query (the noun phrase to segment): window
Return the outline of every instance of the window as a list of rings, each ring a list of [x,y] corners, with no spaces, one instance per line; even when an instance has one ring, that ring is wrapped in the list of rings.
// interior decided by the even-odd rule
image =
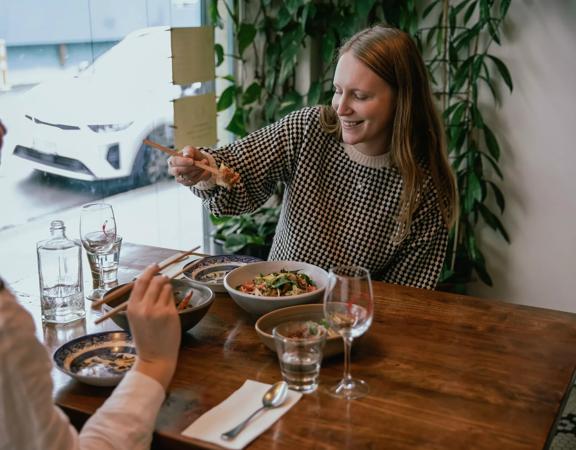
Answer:
[[[8,131],[1,154],[0,185],[3,206],[0,221],[0,273],[10,280],[32,274],[29,265],[35,253],[35,242],[47,238],[50,221],[57,218],[65,221],[69,237],[78,238],[79,205],[97,200],[107,201],[113,205],[117,217],[118,231],[125,241],[176,248],[188,248],[203,241],[201,203],[189,191],[166,177],[166,162],[163,154],[146,148],[141,142],[147,137],[164,144],[172,145],[172,99],[202,90],[203,86],[182,87],[171,84],[170,28],[202,25],[203,2],[199,0],[132,0],[119,2],[102,0],[3,0],[0,22],[0,56],[4,47],[7,56],[6,65],[0,59],[0,117]]]

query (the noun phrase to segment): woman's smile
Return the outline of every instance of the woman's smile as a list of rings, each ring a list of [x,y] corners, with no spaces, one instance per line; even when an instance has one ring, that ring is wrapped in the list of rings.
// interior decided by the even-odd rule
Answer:
[[[342,126],[346,128],[354,128],[363,123],[363,121],[352,121],[341,119]]]

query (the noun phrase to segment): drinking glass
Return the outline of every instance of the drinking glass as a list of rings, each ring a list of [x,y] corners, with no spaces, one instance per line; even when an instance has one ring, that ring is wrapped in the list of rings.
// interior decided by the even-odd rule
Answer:
[[[308,393],[313,392],[317,389],[322,357],[322,351],[325,343],[326,333],[325,329],[310,321],[292,321],[282,323],[274,328],[272,333],[274,338],[283,379],[287,382],[290,388],[299,392]]]
[[[87,252],[96,254],[99,259],[100,274],[98,287],[91,292],[87,297],[88,299],[97,300],[103,297],[105,293],[103,272],[104,262],[102,260],[115,244],[117,235],[114,213],[111,205],[106,203],[91,203],[82,206],[80,220],[80,236],[83,246]]]
[[[338,266],[329,270],[328,284],[324,297],[324,315],[331,328],[340,334],[344,340],[345,360],[344,374],[341,381],[335,386],[328,389],[331,394],[340,398],[351,399],[359,398],[368,394],[369,390],[368,384],[363,380],[352,378],[350,371],[350,355],[353,339],[361,335],[370,327],[373,317],[373,293],[370,274],[366,269],[358,266]]]
[[[117,234],[116,240],[108,252],[96,253],[86,251],[92,277],[92,287],[95,289],[100,287],[101,279],[105,289],[108,290],[118,285],[118,270],[120,257],[120,253],[122,241],[122,237]]]

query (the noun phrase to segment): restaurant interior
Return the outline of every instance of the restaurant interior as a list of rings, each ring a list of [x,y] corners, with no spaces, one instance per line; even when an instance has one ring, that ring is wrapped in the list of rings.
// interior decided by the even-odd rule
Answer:
[[[21,335],[8,300],[14,300],[33,321],[38,353],[52,366],[44,384],[64,422],[74,426],[67,432],[87,448],[376,449],[576,449],[576,280],[573,257],[576,251],[576,181],[572,174],[576,92],[573,85],[576,7],[569,1],[491,0],[351,1],[341,0],[130,0],[118,3],[99,0],[0,0],[0,343]],[[308,123],[316,105],[332,105],[340,93],[339,49],[356,33],[377,23],[404,31],[422,56],[458,193],[454,220],[446,230],[431,285],[422,282],[432,250],[420,257],[415,241],[402,269],[417,274],[404,279],[356,264],[354,252],[362,241],[378,256],[383,240],[362,234],[365,230],[352,213],[337,210],[348,190],[325,194],[331,175],[308,179],[319,203],[292,210],[287,205],[298,192],[287,177],[266,186],[266,199],[249,182],[237,150],[257,144],[266,146],[257,157],[264,173],[275,173],[280,139],[253,134],[265,127],[273,135],[276,123]],[[164,326],[151,330],[158,342],[145,344],[132,296],[143,295],[147,269],[155,263],[173,290],[175,339]],[[23,412],[10,417],[18,389],[5,388],[0,404],[0,448],[67,448],[57,433],[43,433],[40,419],[31,441]],[[146,350],[170,340],[178,349],[167,383],[144,363]],[[189,164],[210,183],[205,190],[175,169],[185,146],[202,147],[211,158]],[[346,229],[349,245],[342,247],[335,233],[312,244],[306,236],[319,223],[328,223],[330,230]],[[253,189],[260,198],[240,213],[231,212]],[[0,381],[10,387],[16,378],[7,361],[0,369]],[[312,254],[298,250],[304,241],[322,254],[316,258],[283,256]],[[343,153],[351,157],[345,138],[350,122],[339,127]],[[0,346],[0,357],[17,362],[18,351]],[[209,196],[215,189],[233,199],[229,205]],[[140,438],[120,438],[131,422]],[[112,427],[107,438],[98,435],[98,426]],[[367,215],[384,220],[375,204]],[[140,420],[131,417],[138,409],[147,411]],[[358,178],[357,190],[372,182]],[[114,411],[127,415],[114,424]]]

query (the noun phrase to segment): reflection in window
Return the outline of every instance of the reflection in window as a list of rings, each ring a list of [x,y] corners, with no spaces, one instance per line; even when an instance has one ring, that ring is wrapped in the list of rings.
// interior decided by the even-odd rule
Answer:
[[[0,88],[0,118],[9,130],[1,154],[0,185],[3,200],[0,221],[0,273],[9,279],[36,274],[30,265],[35,253],[34,243],[46,237],[49,222],[55,218],[64,219],[71,237],[77,238],[79,205],[102,198],[113,205],[117,216],[118,230],[125,241],[185,249],[202,242],[202,214],[199,200],[167,176],[165,155],[145,147],[141,141],[147,137],[166,145],[173,145],[172,99],[207,90],[199,85],[186,86],[185,90],[171,83],[170,28],[202,25],[202,1],[131,0],[122,2],[85,0],[4,0],[0,28],[0,47],[3,40],[7,58]]]

